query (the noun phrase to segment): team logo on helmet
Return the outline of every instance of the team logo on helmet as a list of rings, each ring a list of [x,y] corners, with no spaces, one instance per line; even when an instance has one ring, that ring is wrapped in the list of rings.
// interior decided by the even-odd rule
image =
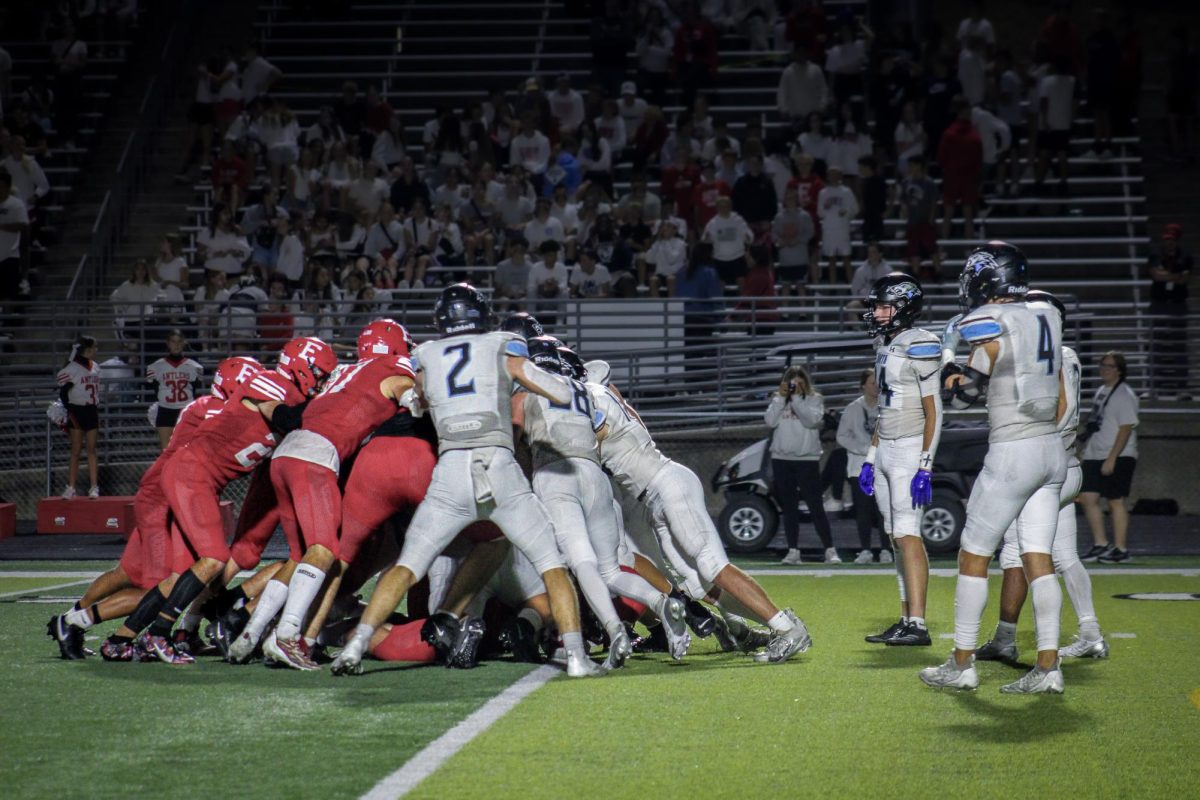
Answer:
[[[997,269],[999,266],[993,254],[985,250],[981,250],[973,253],[969,256],[965,264],[966,268],[977,274],[986,269]]]

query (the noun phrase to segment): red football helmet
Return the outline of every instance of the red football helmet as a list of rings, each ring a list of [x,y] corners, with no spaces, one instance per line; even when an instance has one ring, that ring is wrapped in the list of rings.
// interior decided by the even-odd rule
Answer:
[[[253,357],[238,356],[224,359],[218,366],[215,372],[211,388],[211,394],[223,400],[227,400],[236,385],[244,384],[264,369],[263,365]]]
[[[337,357],[331,346],[316,337],[299,337],[290,341],[281,349],[278,364],[278,370],[294,382],[297,388],[307,397],[311,397],[320,389],[324,382],[338,365]]]
[[[384,318],[373,321],[363,328],[358,337],[357,344],[357,355],[360,360],[370,359],[382,356],[409,356],[414,345],[413,340],[403,325],[389,318]]]

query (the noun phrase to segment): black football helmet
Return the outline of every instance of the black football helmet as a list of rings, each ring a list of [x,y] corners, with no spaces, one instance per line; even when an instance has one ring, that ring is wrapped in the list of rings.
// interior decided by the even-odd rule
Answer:
[[[1019,248],[1002,241],[991,241],[972,251],[967,257],[960,279],[959,297],[960,305],[964,313],[974,310],[990,300],[1000,297],[1024,298],[1028,291],[1028,266],[1026,258]]]
[[[867,310],[862,316],[871,337],[881,336],[890,337],[913,326],[923,310],[923,290],[918,280],[902,273],[893,273],[877,280],[864,300]],[[891,306],[894,310],[891,319],[886,322],[880,322],[875,319],[874,309],[879,306]]]
[[[563,366],[559,354],[560,342],[552,337],[548,336],[536,336],[527,340],[529,359],[538,367],[548,372],[559,374],[563,374]]]
[[[1030,289],[1025,296],[1025,302],[1029,303],[1038,302],[1048,303],[1057,309],[1064,326],[1066,322],[1066,308],[1062,301],[1052,294],[1044,290]]]
[[[562,374],[573,379],[581,381],[585,381],[587,377],[587,371],[582,359],[576,352],[565,346],[558,347],[559,358],[562,365]]]
[[[433,314],[436,327],[443,337],[465,333],[483,333],[490,329],[492,322],[492,310],[486,297],[474,287],[467,283],[457,283],[444,288],[435,306]]]
[[[522,311],[511,314],[502,322],[501,330],[517,334],[528,340],[532,338],[545,335],[545,330],[535,317],[527,312]]]

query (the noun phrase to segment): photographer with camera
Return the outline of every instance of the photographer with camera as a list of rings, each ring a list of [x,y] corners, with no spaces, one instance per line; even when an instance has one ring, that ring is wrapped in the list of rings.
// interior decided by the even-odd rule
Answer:
[[[781,506],[788,551],[781,563],[788,566],[802,563],[798,543],[799,527],[799,502],[802,498],[808,506],[815,528],[825,550],[825,563],[842,563],[832,542],[830,525],[823,506],[820,461],[822,450],[820,438],[824,415],[824,399],[814,388],[807,372],[802,367],[792,366],[785,370],[779,388],[772,396],[765,414],[765,422],[773,431],[770,448],[774,493]]]
[[[1108,563],[1125,563],[1131,559],[1127,548],[1129,513],[1124,499],[1129,495],[1137,459],[1137,438],[1135,429],[1138,424],[1139,399],[1126,382],[1127,368],[1125,354],[1110,350],[1100,358],[1099,366],[1102,385],[1097,389],[1088,421],[1078,440],[1082,445],[1082,485],[1079,497],[1093,535],[1094,545],[1080,560]],[[1113,522],[1113,544],[1108,543],[1100,500],[1107,499]]]

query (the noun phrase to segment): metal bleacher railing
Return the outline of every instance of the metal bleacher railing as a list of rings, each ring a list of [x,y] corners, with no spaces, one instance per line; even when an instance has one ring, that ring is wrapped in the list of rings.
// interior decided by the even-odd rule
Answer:
[[[757,423],[764,398],[776,383],[784,362],[780,348],[795,348],[794,359],[808,367],[831,407],[840,407],[857,395],[859,374],[873,362],[858,312],[845,310],[846,290],[830,287],[804,298],[723,298],[716,313],[681,298],[538,301],[532,308],[551,331],[588,357],[608,360],[613,378],[656,431],[712,429]],[[68,450],[45,416],[46,405],[56,397],[53,376],[79,331],[98,336],[104,374],[101,413],[101,461],[107,471],[127,469],[132,482],[157,451],[157,440],[145,414],[153,397],[143,381],[144,366],[160,356],[167,331],[178,326],[188,333],[190,353],[210,370],[223,356],[253,352],[270,363],[281,341],[259,335],[287,336],[264,330],[265,317],[221,304],[193,304],[190,308],[146,307],[144,316],[124,317],[108,304],[41,303],[22,308],[22,335],[10,343],[6,381],[0,392],[0,468],[6,484],[20,475],[51,491],[51,474],[61,474]],[[1084,390],[1087,395],[1098,385],[1092,362],[1110,348],[1124,351],[1130,361],[1129,385],[1149,399],[1158,395],[1162,356],[1153,328],[1164,320],[1118,304],[1078,304],[1066,288],[1047,285],[1069,304],[1067,342],[1077,348],[1085,365]],[[295,333],[323,335],[350,360],[356,335],[364,323],[386,312],[408,325],[419,342],[434,336],[429,312],[437,292],[423,292],[373,310],[354,310],[350,304],[322,315],[291,309]],[[932,287],[923,325],[937,331],[959,309],[949,287]],[[1191,331],[1200,331],[1200,314],[1184,318]]]

